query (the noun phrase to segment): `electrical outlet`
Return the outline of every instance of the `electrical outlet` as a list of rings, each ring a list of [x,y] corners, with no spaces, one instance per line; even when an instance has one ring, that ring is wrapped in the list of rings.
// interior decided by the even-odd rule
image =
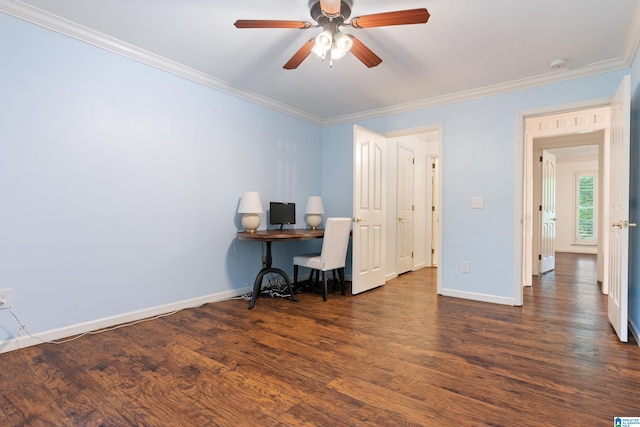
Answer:
[[[472,197],[472,208],[475,209],[483,209],[484,207],[484,197],[482,196],[474,196],[476,197]]]
[[[0,290],[0,310],[3,309],[10,308],[12,305],[12,290],[10,289],[3,289],[5,290]]]
[[[465,273],[469,273],[470,271],[470,261],[462,261],[462,272]]]

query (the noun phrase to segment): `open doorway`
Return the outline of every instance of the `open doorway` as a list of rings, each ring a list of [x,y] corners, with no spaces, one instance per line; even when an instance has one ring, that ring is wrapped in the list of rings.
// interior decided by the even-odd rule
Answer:
[[[441,141],[441,132],[439,128],[425,129],[387,135],[388,150],[387,203],[387,279],[392,279],[401,274],[427,267],[436,267],[440,235],[438,215],[440,211],[439,186],[439,165]]]
[[[555,252],[597,254],[599,237],[602,226],[599,219],[602,215],[603,208],[600,202],[604,199],[602,194],[600,150],[604,143],[604,131],[546,137],[534,140],[533,191],[534,199],[532,247],[532,276],[546,273],[555,269]]]
[[[544,150],[591,145],[598,145],[599,192],[598,229],[603,230],[603,224],[608,223],[608,212],[606,208],[608,201],[606,189],[608,185],[608,173],[606,169],[605,152],[610,125],[610,106],[601,106],[552,114],[526,117],[524,121],[525,128],[524,137],[524,171],[523,254],[522,285],[531,286],[533,276],[539,272],[540,244],[540,228],[534,228],[539,222],[540,202],[539,187],[533,183],[539,180],[535,173],[540,167],[540,156]],[[597,279],[601,281],[607,272],[604,257],[607,252],[608,237],[606,232],[599,236],[597,254],[599,269]],[[516,296],[521,298],[521,289],[516,291]]]

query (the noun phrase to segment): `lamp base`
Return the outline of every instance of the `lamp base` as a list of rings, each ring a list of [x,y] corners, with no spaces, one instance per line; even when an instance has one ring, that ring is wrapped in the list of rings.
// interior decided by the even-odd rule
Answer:
[[[247,231],[251,233],[255,233],[255,232],[260,225],[260,216],[257,214],[245,213],[242,218],[242,225],[245,229]]]
[[[322,223],[322,219],[321,215],[313,214],[308,214],[306,219],[307,223],[312,230],[314,230],[318,228],[321,224]]]

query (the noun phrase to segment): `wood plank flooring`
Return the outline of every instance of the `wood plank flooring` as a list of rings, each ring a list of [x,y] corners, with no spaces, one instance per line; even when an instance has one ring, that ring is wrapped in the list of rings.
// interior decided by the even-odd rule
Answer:
[[[247,309],[247,300],[230,300],[180,312],[171,316],[58,345],[45,344],[0,355],[0,426],[560,426],[612,426],[614,416],[640,416],[640,349],[635,342],[619,343],[606,318],[606,300],[596,283],[595,256],[559,254],[557,270],[534,281],[534,287],[525,289],[524,307],[511,307],[436,296],[436,270],[426,269],[404,275],[375,290],[354,297],[330,293],[327,303],[317,294],[301,293],[297,304],[286,299],[260,297],[253,311]]]

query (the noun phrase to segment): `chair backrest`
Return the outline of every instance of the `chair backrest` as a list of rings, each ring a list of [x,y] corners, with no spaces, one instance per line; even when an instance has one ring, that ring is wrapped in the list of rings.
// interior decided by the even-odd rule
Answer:
[[[351,218],[328,218],[326,222],[321,253],[321,260],[325,271],[345,267],[347,250],[348,246],[351,224]]]

